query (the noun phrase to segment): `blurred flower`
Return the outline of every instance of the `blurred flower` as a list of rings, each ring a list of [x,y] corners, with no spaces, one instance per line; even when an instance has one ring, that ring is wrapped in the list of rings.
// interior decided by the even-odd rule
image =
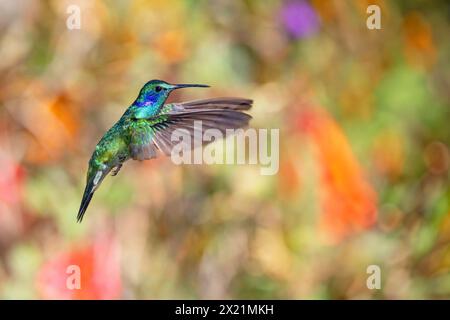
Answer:
[[[60,122],[71,138],[77,137],[79,126],[78,117],[76,113],[75,108],[72,101],[66,94],[63,93],[56,96],[55,98],[49,106],[51,112]]]
[[[297,195],[301,184],[300,176],[297,170],[298,166],[297,159],[294,159],[291,155],[286,154],[285,156],[281,156],[280,168],[278,176],[279,178],[279,189],[281,197],[288,197],[292,196]]]
[[[11,110],[20,123],[33,135],[34,139],[29,139],[29,145],[26,151],[26,160],[35,163],[39,164],[57,160],[65,153],[76,148],[78,143],[80,120],[80,116],[77,110],[78,106],[68,94],[64,92],[52,93],[40,83],[36,81],[26,89],[21,104]]]
[[[435,141],[426,146],[424,153],[425,162],[430,172],[437,175],[441,174],[445,174],[448,170],[449,166],[450,158],[448,146],[443,143],[439,141]]]
[[[319,27],[319,20],[314,9],[308,2],[301,0],[297,1],[290,1],[283,5],[280,13],[282,25],[283,25],[288,34],[295,38],[303,38],[308,37],[312,35],[318,31]]]
[[[169,64],[174,63],[180,62],[185,58],[187,53],[187,49],[184,32],[180,30],[165,31],[159,34],[156,39],[154,44],[155,48],[154,48],[164,62]]]
[[[0,176],[0,201],[8,205],[13,205],[19,203],[21,196],[22,188],[25,177],[25,173],[23,168],[20,164],[16,163],[9,157],[7,155],[0,152],[0,166],[2,169],[2,173]]]
[[[298,124],[302,132],[310,137],[316,152],[321,172],[320,187],[320,192],[323,214],[321,218],[321,226],[329,240],[336,242],[353,233],[370,227],[376,220],[376,195],[372,188],[364,178],[359,164],[355,157],[347,140],[337,123],[323,110],[307,110],[300,115]]]
[[[0,248],[6,243],[19,234],[24,230],[23,216],[21,211],[23,198],[23,189],[25,181],[25,171],[22,165],[14,161],[14,159],[7,153],[1,150],[1,149],[5,150],[4,146],[0,147],[0,166],[1,170],[0,181]]]
[[[405,52],[408,60],[411,64],[429,67],[433,65],[436,59],[436,48],[433,39],[431,27],[428,24],[419,13],[414,12],[407,15],[404,21],[405,43],[406,41]]]
[[[113,238],[108,237],[103,237],[95,240],[93,244],[83,247],[63,252],[44,264],[38,275],[37,282],[37,288],[41,297],[45,299],[116,299],[121,297],[122,286],[120,275],[120,270],[117,246]],[[73,288],[69,288],[67,284],[68,278],[73,274],[67,269],[71,266],[75,266],[79,267],[80,273],[80,289]]]
[[[375,138],[373,149],[373,154],[374,162],[375,166],[380,173],[392,179],[397,177],[403,172],[404,164],[404,142],[402,138],[398,133],[391,131],[387,131],[382,133]]]
[[[312,0],[311,2],[313,6],[321,20],[321,21],[327,23],[332,22],[337,19],[336,18],[338,14],[336,11],[336,6],[328,1],[318,0]]]

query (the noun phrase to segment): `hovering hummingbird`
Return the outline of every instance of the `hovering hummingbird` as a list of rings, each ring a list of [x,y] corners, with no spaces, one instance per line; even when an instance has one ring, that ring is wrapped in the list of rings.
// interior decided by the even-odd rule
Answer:
[[[170,84],[161,80],[151,80],[144,85],[136,99],[117,122],[104,135],[98,143],[89,162],[86,185],[76,221],[81,222],[94,193],[109,173],[113,176],[117,175],[124,162],[130,159],[143,161],[157,157],[158,152],[170,156],[172,148],[175,144],[171,139],[171,134],[177,129],[184,129],[190,136],[195,138],[194,133],[196,129],[193,121],[201,121],[203,129],[218,129],[225,137],[227,129],[237,129],[247,126],[251,116],[243,112],[251,108],[252,100],[240,98],[216,98],[187,102],[164,104],[172,90],[194,87],[210,87],[202,84]],[[201,142],[205,144],[209,142]]]

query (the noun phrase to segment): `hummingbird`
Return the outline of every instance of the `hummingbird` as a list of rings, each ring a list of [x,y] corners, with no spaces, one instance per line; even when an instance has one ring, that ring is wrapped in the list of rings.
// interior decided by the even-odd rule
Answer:
[[[210,86],[201,84],[173,84],[160,80],[150,80],[142,87],[136,99],[127,109],[122,116],[103,136],[98,143],[89,161],[85,188],[77,218],[77,222],[81,222],[93,195],[110,171],[112,176],[117,176],[124,162],[131,159],[140,161],[155,158],[159,155],[171,155],[172,149],[176,143],[172,141],[171,136],[175,130],[182,129],[195,139],[199,134],[194,134],[197,129],[194,121],[201,121],[202,129],[218,129],[225,137],[228,129],[245,128],[252,117],[243,111],[251,109],[253,101],[249,99],[229,97],[223,98],[216,98],[175,103],[165,103],[171,92],[178,89],[187,88],[205,88]],[[210,142],[201,141],[203,145]]]

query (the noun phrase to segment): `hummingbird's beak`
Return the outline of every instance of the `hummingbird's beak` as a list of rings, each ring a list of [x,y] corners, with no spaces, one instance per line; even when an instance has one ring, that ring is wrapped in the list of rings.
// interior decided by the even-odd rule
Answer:
[[[197,84],[175,84],[174,86],[173,84],[173,89],[189,88],[194,87],[200,87],[205,88],[210,87],[209,85]]]

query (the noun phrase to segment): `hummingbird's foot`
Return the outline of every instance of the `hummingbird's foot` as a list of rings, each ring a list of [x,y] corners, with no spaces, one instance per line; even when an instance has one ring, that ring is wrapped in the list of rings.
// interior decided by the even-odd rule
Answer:
[[[116,166],[112,169],[111,176],[116,176],[120,170],[122,166],[122,164],[120,164]]]

